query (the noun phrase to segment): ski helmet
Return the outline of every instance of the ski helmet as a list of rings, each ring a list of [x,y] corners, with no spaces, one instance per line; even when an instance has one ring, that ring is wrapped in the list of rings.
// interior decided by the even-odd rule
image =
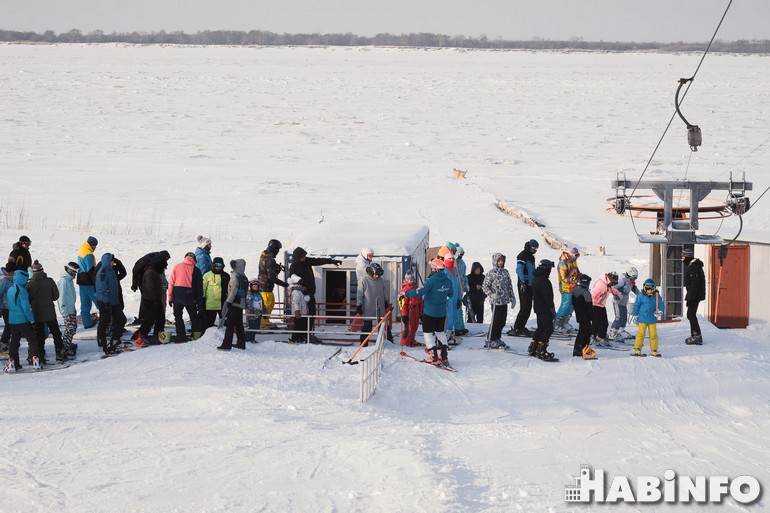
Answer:
[[[442,260],[438,258],[434,258],[430,263],[430,266],[432,270],[443,270],[445,267],[443,260]]]
[[[372,248],[366,247],[361,250],[361,256],[362,256],[367,259],[371,260],[372,257],[373,259],[374,251]],[[370,257],[369,255],[371,255],[371,259]]]
[[[643,285],[643,289],[645,293],[649,296],[653,295],[656,289],[656,285],[655,281],[651,278],[647,278],[649,279],[646,279]]]
[[[268,243],[267,248],[268,251],[274,255],[277,255],[280,250],[282,246],[281,242],[275,239],[271,239]]]
[[[548,268],[553,268],[554,266],[554,262],[548,259],[542,259],[540,262],[539,267]]]
[[[607,274],[608,279],[609,277],[610,282],[614,284],[618,282],[618,276],[617,272],[613,271],[612,271],[608,273]]]
[[[380,264],[376,263],[374,263],[368,268],[371,269],[373,274],[378,276],[382,276],[384,275],[384,271]]]
[[[638,271],[635,267],[631,267],[626,271],[626,275],[633,280],[636,280],[638,277]]]

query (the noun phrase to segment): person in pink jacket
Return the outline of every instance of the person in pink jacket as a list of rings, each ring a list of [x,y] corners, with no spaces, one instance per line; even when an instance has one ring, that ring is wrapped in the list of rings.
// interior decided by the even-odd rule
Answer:
[[[610,294],[616,296],[620,293],[612,287],[618,283],[618,276],[616,272],[610,272],[603,275],[594,285],[591,291],[593,316],[592,323],[592,343],[601,346],[611,347],[611,343],[607,339],[608,321],[606,307],[606,303]]]
[[[182,261],[174,266],[169,280],[168,297],[169,304],[173,306],[177,339],[176,343],[186,342],[187,338],[183,316],[183,311],[186,310],[190,318],[193,338],[199,338],[202,329],[198,312],[204,307],[203,296],[202,276],[200,271],[197,267],[194,253],[188,252]]]

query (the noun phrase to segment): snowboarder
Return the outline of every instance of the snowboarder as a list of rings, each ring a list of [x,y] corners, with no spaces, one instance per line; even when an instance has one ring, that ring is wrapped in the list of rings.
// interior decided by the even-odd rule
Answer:
[[[195,250],[196,266],[200,271],[201,275],[203,276],[212,269],[212,260],[210,254],[212,243],[211,239],[198,235],[197,240],[198,245]]]
[[[564,251],[561,256],[557,268],[558,274],[559,290],[561,294],[561,304],[556,314],[556,318],[554,324],[555,331],[562,332],[574,329],[568,322],[573,310],[572,305],[571,294],[574,287],[578,282],[580,274],[577,263],[580,254],[578,248],[574,247],[568,251]]]
[[[448,358],[448,348],[445,327],[447,308],[447,301],[452,295],[452,285],[449,278],[444,272],[444,263],[440,258],[435,258],[430,263],[431,273],[421,288],[407,290],[403,295],[407,298],[424,298],[423,333],[425,344],[426,362],[435,365],[449,365]]]
[[[487,298],[482,289],[482,286],[485,278],[483,266],[478,262],[473,262],[470,273],[467,277],[468,286],[467,295],[470,305],[468,309],[468,323],[483,323],[484,315],[484,300]]]
[[[76,262],[69,262],[64,268],[57,283],[58,293],[59,293],[58,302],[59,311],[62,316],[64,323],[64,331],[62,339],[63,350],[62,351],[63,355],[68,358],[75,358],[77,350],[77,344],[73,342],[73,338],[77,330],[77,319],[76,300],[77,296],[74,283],[79,267]]]
[[[54,280],[48,277],[39,261],[35,260],[31,266],[32,275],[26,286],[29,296],[30,303],[35,321],[34,325],[37,339],[40,344],[42,363],[46,363],[44,344],[46,337],[46,327],[51,334],[54,340],[56,363],[63,363],[66,359],[62,352],[63,346],[61,333],[56,315],[55,302],[59,297],[59,291]]]
[[[12,373],[22,368],[19,359],[19,353],[20,341],[22,337],[27,339],[29,346],[29,356],[34,370],[40,370],[42,366],[42,348],[35,334],[32,324],[34,320],[29,300],[29,295],[25,287],[28,280],[28,274],[26,270],[15,270],[13,277],[14,285],[9,289],[6,296],[9,310],[9,324],[11,331],[8,366],[3,371]]]
[[[153,334],[157,339],[165,330],[165,311],[164,306],[165,294],[162,283],[162,277],[167,265],[167,258],[161,254],[155,254],[151,261],[145,266],[140,286],[141,294],[141,304],[140,309],[143,313],[143,318],[139,328],[139,337],[134,344],[142,348],[150,342],[150,330],[153,329]]]
[[[291,334],[291,341],[297,343],[307,343],[308,316],[309,310],[308,304],[310,300],[310,296],[306,295],[303,279],[299,275],[292,274],[288,279],[289,289],[288,291],[290,299],[292,311],[294,316],[294,326],[292,331],[299,332]]]
[[[8,352],[11,332],[9,325],[9,317],[7,297],[6,298],[7,292],[13,285],[13,269],[15,269],[15,264],[9,263],[4,267],[0,268],[0,311],[3,321],[3,329],[2,334],[0,337],[0,353]],[[10,266],[11,270],[8,269]]]
[[[545,360],[553,359],[555,354],[547,351],[550,338],[554,330],[554,324],[555,312],[553,287],[549,279],[550,271],[554,268],[554,264],[551,260],[543,259],[533,273],[533,307],[537,320],[537,327],[534,333],[528,349],[529,355]]]
[[[572,296],[573,307],[579,328],[575,340],[573,348],[573,356],[580,357],[590,358],[594,356],[594,352],[589,345],[591,334],[592,304],[592,298],[589,286],[591,281],[591,277],[585,274],[581,274],[578,284],[573,289]]]
[[[119,308],[115,310],[112,320],[110,329],[111,329],[112,338],[116,340],[120,339],[124,331],[127,320],[124,311],[124,307],[125,303],[123,298],[122,287],[119,283],[118,289]],[[116,275],[118,283],[128,275],[125,267],[117,257],[113,255],[111,266]],[[95,267],[95,273],[98,274],[101,266],[101,261]]]
[[[260,285],[260,290],[263,296],[264,314],[261,321],[261,329],[275,329],[276,325],[270,321],[269,317],[273,309],[275,302],[275,297],[273,291],[276,284],[282,287],[288,287],[288,284],[278,277],[278,273],[283,270],[283,266],[277,263],[275,258],[278,254],[282,246],[281,242],[275,239],[271,239],[268,243],[267,248],[261,253],[258,266],[258,278]]]
[[[400,346],[413,347],[418,345],[415,339],[416,332],[419,325],[423,310],[423,299],[420,297],[412,298],[406,297],[406,291],[417,289],[417,283],[414,275],[410,269],[405,274],[399,296],[402,324],[401,339]]]
[[[85,329],[91,328],[97,321],[91,317],[91,306],[96,304],[95,288],[94,287],[95,283],[94,279],[96,263],[94,253],[99,241],[93,236],[89,236],[85,242],[80,246],[77,260],[80,270],[75,280],[79,286],[81,322]]]
[[[26,235],[22,235],[17,242],[13,244],[12,250],[9,255],[8,262],[9,264],[13,264],[13,270],[17,269],[27,271],[29,274],[29,269],[32,264],[32,260],[29,248],[31,245],[31,240]]]
[[[660,356],[658,349],[659,340],[657,333],[657,322],[662,316],[664,312],[664,302],[658,291],[654,280],[650,278],[643,283],[643,293],[637,296],[634,304],[632,321],[637,321],[638,329],[634,346],[634,356],[644,356],[641,352],[646,333],[649,329],[650,337],[650,348],[652,356]]]
[[[177,343],[186,342],[187,338],[183,316],[185,310],[190,318],[193,339],[199,338],[202,330],[198,313],[203,305],[202,276],[199,269],[195,265],[195,258],[194,253],[188,251],[182,261],[174,266],[169,280],[168,301],[172,306],[174,314]]]
[[[539,243],[536,240],[532,239],[524,244],[524,248],[517,256],[516,272],[518,279],[517,287],[519,298],[519,312],[514,323],[511,335],[520,336],[531,336],[532,334],[526,325],[531,313],[532,307],[532,286],[534,277],[535,263],[535,255],[539,247]]]
[[[223,272],[224,266],[224,261],[222,257],[214,257],[212,264],[211,269],[202,276],[203,286],[203,290],[204,308],[202,312],[202,320],[203,332],[216,324],[217,315],[222,319],[221,314],[227,294],[229,279],[229,274]]]
[[[228,293],[223,311],[223,315],[225,319],[225,333],[222,344],[217,349],[231,351],[233,337],[234,333],[236,337],[236,343],[235,348],[245,350],[245,333],[243,319],[243,312],[245,308],[247,292],[249,281],[245,274],[245,269],[246,263],[244,259],[230,260],[231,271],[230,278],[228,285]]]
[[[506,258],[503,253],[494,253],[492,257],[493,268],[486,274],[482,287],[483,291],[493,308],[493,317],[491,321],[489,341],[484,346],[493,349],[504,349],[508,346],[501,339],[502,333],[507,317],[507,306],[510,302],[512,310],[516,305],[516,299],[513,292],[511,277],[505,266]]]
[[[116,354],[122,349],[118,347],[121,339],[116,334],[113,323],[120,310],[120,303],[118,290],[120,286],[117,275],[112,266],[113,254],[104,252],[100,260],[101,265],[99,271],[94,277],[95,298],[99,312],[99,319],[97,329],[97,342],[106,355]],[[111,332],[109,341],[107,341],[107,331]]]
[[[332,264],[338,267],[343,263],[338,259],[319,257],[307,257],[307,251],[300,247],[296,247],[292,253],[292,262],[289,268],[289,275],[296,275],[300,277],[306,293],[310,298],[308,305],[308,310],[310,317],[306,318],[309,323],[310,336],[311,342],[315,342],[316,338],[313,332],[315,328],[315,320],[314,316],[317,314],[315,294],[316,290],[315,276],[311,267],[321,265],[328,265]]]
[[[684,285],[686,290],[685,301],[687,308],[686,315],[690,325],[691,336],[686,339],[685,343],[689,345],[702,345],[703,341],[699,324],[697,317],[697,311],[699,303],[705,299],[705,278],[702,261],[694,257],[694,253],[692,249],[683,249],[682,254],[682,262],[686,266],[685,270]]]
[[[592,327],[592,341],[598,346],[612,347],[612,343],[607,340],[608,321],[606,309],[606,302],[609,295],[617,296],[619,293],[614,288],[618,281],[618,276],[616,272],[612,271],[603,275],[594,285],[591,292],[593,308]]]
[[[379,263],[372,263],[366,270],[367,275],[358,283],[356,313],[368,318],[363,321],[363,325],[359,341],[363,342],[372,330],[373,322],[372,318],[380,319],[383,316],[390,306],[383,278],[384,272]]]
[[[625,339],[633,337],[625,329],[627,322],[628,313],[627,309],[630,293],[639,294],[639,290],[636,285],[636,280],[638,276],[638,270],[634,267],[630,267],[626,272],[619,276],[618,282],[613,288],[618,292],[612,296],[612,300],[615,317],[608,334],[609,340],[621,342]]]

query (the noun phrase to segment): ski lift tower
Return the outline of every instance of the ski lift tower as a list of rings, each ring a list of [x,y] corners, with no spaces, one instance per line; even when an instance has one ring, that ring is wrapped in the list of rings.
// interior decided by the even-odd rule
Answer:
[[[753,184],[745,181],[745,175],[741,181],[734,181],[731,174],[730,181],[644,180],[634,183],[619,175],[610,185],[616,190],[615,198],[610,198],[611,208],[618,215],[628,214],[633,218],[656,219],[656,230],[647,234],[637,233],[640,243],[650,244],[650,272],[664,293],[667,317],[681,316],[683,312],[682,286],[683,282],[681,257],[683,248],[694,249],[694,245],[724,245],[724,240],[716,234],[698,234],[700,220],[725,218],[734,214],[741,216],[749,210],[750,202],[744,193],[753,190]],[[627,189],[638,190],[651,190],[658,199],[662,201],[662,205],[649,205],[635,204],[637,200],[650,197],[646,195],[626,195]],[[728,191],[727,201],[701,205],[714,189]],[[690,197],[687,205],[675,206],[673,202],[687,196],[688,191]]]

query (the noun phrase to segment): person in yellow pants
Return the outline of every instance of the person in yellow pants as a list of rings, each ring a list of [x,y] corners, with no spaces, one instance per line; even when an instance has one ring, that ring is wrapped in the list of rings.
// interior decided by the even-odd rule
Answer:
[[[650,334],[650,345],[651,355],[657,357],[661,356],[658,350],[658,346],[657,321],[662,317],[664,310],[664,302],[658,291],[654,280],[650,278],[645,281],[643,287],[643,292],[637,296],[634,305],[632,321],[633,320],[638,322],[638,330],[635,341],[633,356],[647,356],[641,352],[645,337],[648,330]]]
[[[284,270],[283,266],[276,262],[276,257],[282,247],[281,242],[275,239],[271,239],[268,243],[267,247],[260,256],[258,274],[259,288],[263,298],[263,303],[264,311],[261,323],[261,329],[271,329],[277,327],[270,321],[269,316],[272,311],[275,304],[275,299],[273,291],[276,284],[282,287],[288,287],[287,283],[278,277],[279,272]]]

